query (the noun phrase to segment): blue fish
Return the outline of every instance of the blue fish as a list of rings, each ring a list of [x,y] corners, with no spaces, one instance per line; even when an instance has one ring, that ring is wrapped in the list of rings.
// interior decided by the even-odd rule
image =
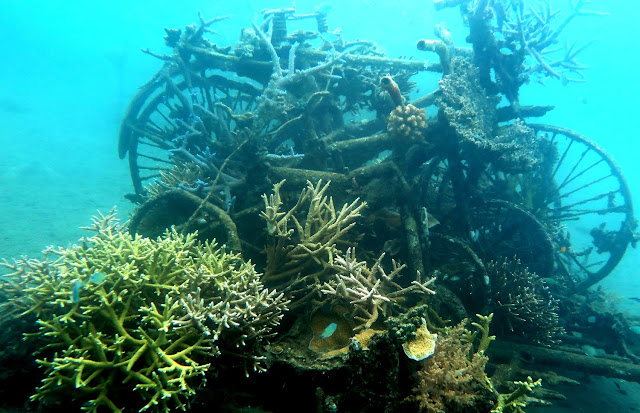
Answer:
[[[89,278],[89,282],[90,282],[96,285],[101,284],[106,278],[106,274],[103,272],[94,272]]]
[[[337,324],[335,323],[330,323],[323,331],[320,335],[320,338],[325,339],[330,337],[333,335],[337,328]]]
[[[83,287],[83,283],[80,281],[76,279],[73,284],[72,286],[71,293],[71,302],[75,304],[79,302],[80,298],[80,292]]]

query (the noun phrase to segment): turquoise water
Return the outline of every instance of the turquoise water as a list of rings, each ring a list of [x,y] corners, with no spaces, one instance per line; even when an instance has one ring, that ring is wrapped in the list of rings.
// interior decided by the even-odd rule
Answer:
[[[0,164],[0,183],[3,189],[0,196],[0,257],[37,254],[46,244],[66,245],[82,235],[78,229],[97,209],[106,210],[117,205],[124,216],[131,206],[122,196],[131,191],[126,161],[117,160],[116,147],[119,122],[129,100],[160,66],[159,61],[141,52],[144,47],[158,52],[166,50],[162,39],[164,27],[181,27],[195,20],[198,9],[206,16],[232,15],[230,20],[219,23],[214,41],[226,45],[234,44],[241,28],[249,25],[267,3],[245,1],[234,4],[188,1],[177,4],[168,1],[106,2],[92,5],[74,1],[49,3],[22,1],[3,5],[1,34],[4,40],[0,46],[3,62],[0,66],[0,140],[4,149]],[[534,83],[522,89],[522,104],[552,104],[557,107],[544,118],[544,122],[571,128],[596,142],[615,159],[624,172],[635,198],[640,198],[637,162],[640,142],[636,137],[639,55],[633,52],[639,28],[634,18],[640,10],[640,5],[631,1],[594,1],[591,8],[610,13],[607,17],[586,16],[575,20],[567,29],[567,40],[594,41],[580,56],[580,62],[591,67],[586,72],[588,82],[563,85],[557,81],[547,81],[544,87]],[[453,8],[436,12],[429,2],[363,1],[354,6],[336,2],[330,12],[330,26],[341,28],[346,39],[372,39],[391,56],[419,56],[414,44],[417,38],[432,37],[432,29],[438,22],[446,22],[458,46],[462,46],[468,29],[460,27],[459,12]],[[640,259],[639,250],[630,250],[621,264],[603,283],[623,297],[640,296],[640,277],[635,276],[635,268]],[[298,1],[297,10],[312,13],[315,3]],[[621,299],[621,306],[640,312],[640,304]],[[426,79],[423,89],[435,88],[433,79]]]
[[[162,64],[140,49],[167,52],[163,42],[164,27],[181,27],[197,20],[198,9],[207,17],[230,14],[232,18],[216,25],[211,40],[222,45],[234,45],[242,27],[249,27],[262,7],[286,7],[289,3],[258,1],[221,2],[201,1],[135,1],[85,2],[70,0],[51,2],[34,1],[4,2],[0,18],[0,144],[0,257],[36,256],[46,245],[69,245],[83,235],[79,227],[87,224],[97,210],[107,211],[116,205],[124,221],[133,206],[123,196],[133,191],[126,160],[117,159],[117,143],[119,123],[128,103],[137,91]],[[594,0],[589,8],[611,13],[607,17],[586,16],[575,20],[567,29],[565,38],[572,40],[595,42],[579,56],[579,61],[591,67],[585,71],[588,82],[564,84],[549,79],[544,86],[534,83],[522,89],[521,104],[553,104],[556,108],[542,119],[546,123],[570,128],[596,142],[615,159],[625,175],[635,200],[635,214],[640,216],[640,184],[638,118],[640,59],[638,48],[640,4],[629,0],[610,2]],[[433,38],[433,25],[446,21],[457,46],[464,46],[467,29],[461,27],[458,10],[450,9],[436,12],[430,1],[369,1],[333,2],[329,21],[332,28],[341,28],[345,38],[374,40],[391,57],[421,56],[415,49],[416,40],[423,37]],[[601,284],[616,295],[615,304],[622,310],[640,315],[640,302],[628,299],[640,296],[640,251],[631,248],[620,264]],[[313,11],[316,2],[296,1],[296,8],[301,13]],[[424,91],[437,87],[436,79],[425,76],[418,88]],[[554,1],[561,8],[569,2]]]

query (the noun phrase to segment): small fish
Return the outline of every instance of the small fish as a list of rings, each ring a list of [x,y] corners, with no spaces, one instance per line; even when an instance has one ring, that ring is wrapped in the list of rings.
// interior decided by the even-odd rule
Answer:
[[[399,228],[402,224],[402,217],[400,213],[396,211],[392,210],[388,208],[384,208],[375,212],[369,216],[368,220],[379,220],[383,222],[388,229],[394,229]]]
[[[100,284],[105,280],[107,276],[104,272],[94,272],[89,278],[89,282],[94,284],[96,285]]]
[[[333,335],[337,328],[337,324],[335,323],[330,323],[323,331],[320,335],[320,338],[325,339],[330,337]]]
[[[80,298],[80,292],[83,287],[83,283],[80,281],[76,279],[73,284],[72,286],[71,293],[71,302],[75,304],[79,302]]]
[[[640,298],[636,297],[628,297],[628,299],[635,301],[640,302]]]
[[[435,226],[440,224],[440,221],[432,215],[429,213],[427,213],[427,221],[428,229],[430,229]]]
[[[396,255],[401,251],[402,247],[402,241],[398,239],[394,239],[392,240],[388,240],[384,243],[383,248],[384,251],[388,253],[392,256]]]
[[[597,354],[597,350],[595,347],[588,345],[583,345],[581,348],[586,355],[590,357],[595,357]]]
[[[236,196],[232,196],[227,202],[225,212],[228,214],[232,212],[234,208],[236,199]]]

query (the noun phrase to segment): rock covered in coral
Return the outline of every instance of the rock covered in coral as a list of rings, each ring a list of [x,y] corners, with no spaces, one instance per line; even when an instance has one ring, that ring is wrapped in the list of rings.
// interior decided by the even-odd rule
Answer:
[[[418,142],[422,140],[427,127],[425,110],[416,107],[410,104],[403,106],[399,106],[391,112],[387,126],[388,133],[400,142]]]
[[[48,403],[58,402],[71,395],[93,412],[105,407],[119,412],[119,405],[136,406],[141,410],[168,411],[183,409],[214,367],[214,356],[229,351],[238,354],[257,370],[261,359],[261,349],[286,310],[284,295],[265,289],[251,264],[243,261],[239,255],[227,253],[214,242],[198,243],[196,234],[182,235],[173,230],[155,240],[131,234],[115,223],[113,214],[93,221],[94,235],[69,248],[50,249],[44,261],[26,259],[3,264],[14,272],[4,286],[14,310],[23,314],[36,314],[40,331],[31,335],[41,344],[38,363],[45,368],[45,377],[33,398]],[[49,255],[59,257],[50,261]]]

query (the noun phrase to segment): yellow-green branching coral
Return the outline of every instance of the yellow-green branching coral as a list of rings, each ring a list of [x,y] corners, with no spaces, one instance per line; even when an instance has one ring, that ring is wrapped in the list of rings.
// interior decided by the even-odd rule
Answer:
[[[13,272],[5,277],[12,314],[34,314],[38,318],[39,332],[32,335],[42,343],[38,362],[46,368],[46,375],[33,398],[50,404],[68,398],[78,398],[88,411],[97,411],[101,405],[118,412],[124,396],[130,399],[133,389],[138,396],[139,410],[168,411],[186,408],[188,402],[213,366],[215,355],[232,348],[257,369],[260,358],[260,348],[280,320],[287,304],[282,295],[264,288],[253,266],[215,244],[198,242],[195,234],[182,235],[172,230],[154,240],[131,234],[115,223],[113,215],[95,219],[91,229],[96,233],[70,248],[48,249],[44,261],[25,259],[3,264]]]
[[[524,408],[532,401],[538,401],[540,400],[530,397],[536,387],[540,387],[543,380],[539,379],[535,381],[530,377],[527,377],[527,381],[514,381],[513,384],[516,388],[510,393],[499,395],[497,403],[492,411],[494,413],[524,413]]]

